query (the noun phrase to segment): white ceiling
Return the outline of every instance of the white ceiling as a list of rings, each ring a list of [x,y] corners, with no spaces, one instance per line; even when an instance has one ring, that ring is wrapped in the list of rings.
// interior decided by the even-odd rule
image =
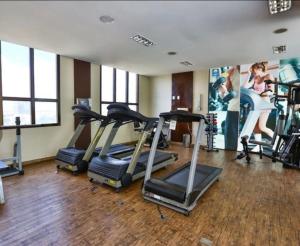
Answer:
[[[56,1],[30,2],[0,1],[0,39],[17,43],[100,64],[109,65],[146,75],[154,75],[193,70],[221,65],[230,65],[248,63],[258,60],[300,56],[300,10],[300,3],[294,1],[292,10],[278,15],[269,15],[267,1],[157,1],[106,1],[81,1]],[[134,42],[129,38],[137,33],[143,35],[156,43],[154,47],[147,48]],[[287,53],[283,55],[273,55],[271,46],[287,44]],[[113,24],[104,24],[99,21],[100,15],[109,15],[116,19]],[[287,33],[276,35],[272,33],[273,29],[284,27],[290,29]],[[185,60],[189,61],[194,65],[188,68],[178,63]],[[167,56],[167,51],[175,51],[179,54],[175,56]]]

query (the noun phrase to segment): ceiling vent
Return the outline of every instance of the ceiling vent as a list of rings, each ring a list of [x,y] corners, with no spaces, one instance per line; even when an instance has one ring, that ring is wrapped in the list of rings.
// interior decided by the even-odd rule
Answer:
[[[147,47],[153,46],[154,44],[153,42],[146,38],[141,35],[136,35],[132,37],[131,38],[131,39],[138,43],[143,45]]]
[[[286,45],[282,45],[280,46],[274,46],[273,49],[273,53],[276,54],[286,53]]]
[[[269,0],[269,9],[271,14],[275,14],[289,10],[291,8],[292,4],[291,0]]]
[[[188,61],[183,61],[179,63],[183,65],[186,66],[192,66],[193,64]]]
[[[99,19],[101,22],[105,24],[112,23],[114,22],[114,18],[108,15],[102,15],[104,16],[100,16]]]

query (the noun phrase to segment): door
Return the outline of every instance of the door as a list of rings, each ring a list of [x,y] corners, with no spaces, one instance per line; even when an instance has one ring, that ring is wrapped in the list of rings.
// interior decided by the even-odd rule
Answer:
[[[183,72],[185,73],[180,73],[172,74],[172,110],[184,109],[190,112],[192,112],[193,108],[193,72]],[[182,136],[187,133],[192,135],[192,123],[177,123],[176,130],[171,132],[171,140],[177,142],[182,142]]]

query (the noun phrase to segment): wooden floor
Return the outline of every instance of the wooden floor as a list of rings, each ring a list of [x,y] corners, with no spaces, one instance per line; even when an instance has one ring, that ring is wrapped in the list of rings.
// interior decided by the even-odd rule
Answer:
[[[166,219],[161,219],[156,205],[144,201],[141,195],[141,181],[135,182],[132,186],[120,193],[116,193],[107,187],[99,186],[94,192],[85,174],[76,177],[64,172],[56,173],[55,162],[46,162],[25,167],[25,176],[4,178],[3,182],[6,198],[6,204],[0,207],[0,245],[178,245],[300,245],[300,172],[296,170],[290,170],[282,169],[279,163],[273,164],[267,159],[261,160],[257,158],[255,163],[249,166],[233,160],[235,153],[231,152],[207,153],[202,150],[201,162],[210,165],[224,168],[220,181],[214,185],[207,191],[189,217],[177,213],[164,207],[160,208]],[[181,160],[176,163],[181,164],[189,159],[191,155],[191,150],[177,147],[171,149],[178,152]],[[165,174],[173,166],[156,174]]]

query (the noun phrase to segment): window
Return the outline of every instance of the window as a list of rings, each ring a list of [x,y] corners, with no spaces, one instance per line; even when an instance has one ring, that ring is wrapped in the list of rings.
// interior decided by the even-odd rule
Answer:
[[[59,56],[55,54],[11,43],[0,41],[0,91],[0,112],[1,110],[0,124],[5,128],[11,128],[15,126],[15,117],[18,116],[21,118],[21,125],[28,127],[50,125],[56,125],[60,124],[59,107]]]
[[[107,106],[111,103],[117,102],[119,103],[123,103],[129,106],[133,110],[138,111],[138,80],[139,78],[137,74],[114,68],[106,66],[101,66],[101,114],[106,116],[107,112]]]

